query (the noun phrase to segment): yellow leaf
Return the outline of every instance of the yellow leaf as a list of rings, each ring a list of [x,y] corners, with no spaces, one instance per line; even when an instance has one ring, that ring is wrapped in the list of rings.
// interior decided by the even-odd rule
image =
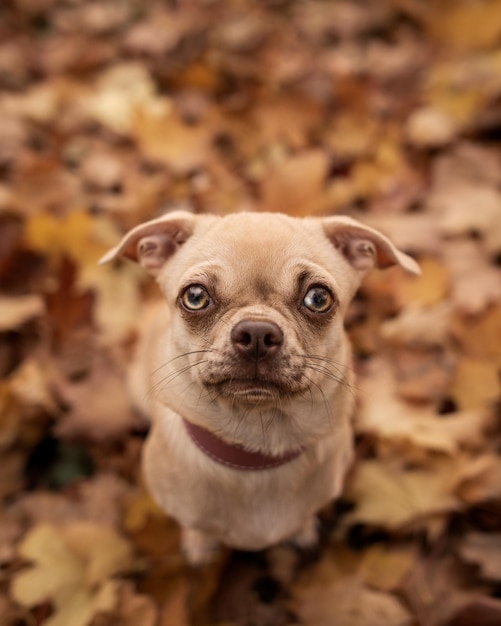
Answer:
[[[318,150],[312,150],[288,158],[279,165],[272,167],[265,177],[262,182],[263,204],[264,210],[276,212],[281,212],[296,216],[303,216],[320,214],[326,210],[325,202],[324,187],[328,164],[325,153]]]
[[[452,464],[445,463],[431,470],[403,470],[398,467],[393,468],[378,461],[371,460],[360,463],[356,468],[347,488],[347,497],[356,503],[356,508],[348,517],[349,523],[358,522],[380,526],[391,529],[397,529],[416,521],[421,517],[445,513],[457,509],[459,502],[452,493],[457,477],[453,471],[456,467]]]
[[[55,527],[47,525],[39,525],[33,529],[19,546],[19,553],[21,557],[35,562],[35,567],[19,573],[14,579],[11,591],[15,600],[24,606],[32,607],[48,598],[58,598],[61,594],[65,595],[79,586],[83,575],[83,568],[78,556],[69,551],[59,532]]]
[[[54,262],[58,262],[63,254],[77,262],[78,265],[95,264],[106,250],[106,244],[99,240],[99,235],[96,231],[101,221],[91,216],[87,212],[74,210],[61,219],[45,213],[37,213],[29,219],[26,226],[26,234],[27,244],[34,249],[46,255]]]
[[[127,506],[123,522],[124,529],[131,532],[141,529],[145,524],[149,517],[164,518],[165,514],[146,491],[142,490],[136,493],[130,500]]]
[[[33,318],[40,317],[44,311],[44,306],[43,301],[38,295],[28,295],[24,296],[10,297],[4,296],[0,297],[0,332],[10,331],[21,326],[26,322]]]
[[[449,276],[446,268],[439,260],[432,257],[426,257],[420,260],[421,276],[409,278],[402,273],[394,273],[391,277],[394,291],[397,299],[397,303],[401,306],[411,303],[427,306],[435,304],[443,300],[446,296],[449,284]]]
[[[76,522],[62,529],[62,534],[68,547],[85,561],[85,581],[90,587],[107,580],[118,573],[128,570],[132,567],[132,551],[126,540],[119,535],[110,527],[89,522]]]
[[[451,393],[461,409],[467,410],[481,408],[488,406],[492,403],[499,397],[501,390],[501,383],[499,375],[499,364],[494,361],[488,361],[472,358],[464,357],[459,360],[456,370],[455,376],[452,384]]]
[[[415,563],[418,557],[417,552],[414,546],[389,549],[386,546],[376,545],[368,549],[364,554],[360,569],[362,576],[366,583],[372,587],[385,591],[391,591],[396,589],[404,577],[410,570]]]
[[[46,626],[87,626],[98,612],[114,610],[118,597],[118,586],[111,576],[131,568],[132,562],[132,554],[128,543],[117,534],[112,528],[84,522],[76,522],[61,528],[45,524],[38,525],[29,533],[19,547],[19,555],[34,562],[32,567],[17,574],[14,578],[11,589],[12,597],[23,606],[32,607],[47,600],[51,600],[55,608],[54,614],[46,622]]]
[[[113,343],[118,341],[136,328],[140,312],[140,287],[145,277],[134,264],[128,263],[116,266],[110,264],[106,266],[89,265],[82,270],[78,284],[83,290],[92,289],[96,294],[96,300],[94,310],[94,318],[99,327],[103,343]]]
[[[471,50],[493,46],[497,44],[501,35],[501,2],[497,0],[489,0],[481,2],[452,2],[440,11],[436,11],[430,23],[432,35],[446,44],[464,50]]]
[[[135,117],[134,135],[147,158],[164,162],[177,173],[184,174],[207,163],[211,154],[211,133],[209,128],[201,125],[191,126],[183,121],[173,112],[161,115],[152,115],[143,109],[139,109]]]

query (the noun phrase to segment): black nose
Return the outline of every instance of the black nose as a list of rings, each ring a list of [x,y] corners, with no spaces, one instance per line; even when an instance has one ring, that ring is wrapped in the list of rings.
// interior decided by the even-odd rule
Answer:
[[[263,359],[268,357],[277,352],[283,343],[284,336],[282,331],[276,323],[264,321],[246,320],[242,320],[234,326],[231,332],[231,340],[237,351],[247,358],[258,359]]]

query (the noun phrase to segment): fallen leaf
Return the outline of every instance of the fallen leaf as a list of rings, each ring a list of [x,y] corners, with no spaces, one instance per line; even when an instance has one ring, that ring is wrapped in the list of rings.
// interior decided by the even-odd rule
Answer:
[[[381,325],[381,334],[388,343],[396,347],[412,347],[416,346],[425,348],[446,347],[450,344],[451,334],[452,313],[450,305],[445,301],[432,306],[426,306],[418,304],[409,305],[393,318],[386,321]]]
[[[40,490],[21,496],[11,508],[17,514],[27,518],[31,524],[60,524],[78,521],[86,521],[116,527],[120,527],[121,515],[121,503],[125,498],[128,492],[128,487],[125,482],[113,474],[107,474],[103,472],[90,479],[81,482],[73,489],[77,492],[70,495],[62,493],[46,492]]]
[[[450,241],[443,249],[443,255],[445,266],[442,270],[448,273],[450,277],[451,289],[450,300],[460,312],[471,315],[482,313],[488,306],[501,300],[501,269],[491,264],[482,251],[479,242],[463,239]]]
[[[152,115],[142,110],[138,110],[135,117],[133,132],[142,151],[148,159],[164,163],[179,176],[207,165],[211,158],[211,138],[214,132],[207,124],[191,125],[185,122],[173,111],[160,115]]]
[[[446,622],[445,626],[469,626],[474,623],[477,626],[496,626],[500,623],[501,617],[501,602],[494,598],[485,597],[481,595],[477,595],[468,602],[458,611],[454,615],[450,620]]]
[[[452,47],[456,47],[463,50],[468,50],[482,48],[487,48],[497,43],[501,34],[501,3],[497,0],[488,0],[479,4],[464,2],[444,4],[440,12],[430,24],[432,35]]]
[[[465,356],[476,359],[497,363],[501,366],[501,352],[499,348],[501,344],[501,305],[496,305],[491,307],[480,315],[456,315],[450,320],[452,333],[459,344]]]
[[[430,306],[443,301],[446,297],[449,291],[450,279],[448,268],[436,257],[426,257],[419,260],[419,265],[422,273],[421,276],[409,278],[400,272],[392,273],[390,279],[397,303],[400,308],[410,304],[425,306]]]
[[[160,617],[159,626],[189,626],[190,622],[187,609],[188,593],[188,589],[186,581],[183,578],[179,583],[174,591],[165,603],[162,608]]]
[[[501,460],[498,455],[490,454],[487,453],[480,456],[476,459],[471,461],[463,470],[455,493],[465,502],[469,505],[476,504],[491,500],[498,500],[501,496]]]
[[[61,418],[56,426],[56,433],[63,438],[85,437],[98,441],[104,441],[116,438],[133,428],[142,424],[141,418],[132,410],[126,386],[124,374],[117,369],[107,355],[101,352],[95,355],[89,375],[81,380],[71,381],[60,379],[58,386],[60,392],[71,407],[70,411]]]
[[[473,448],[482,446],[484,433],[494,420],[492,416],[487,410],[474,410],[449,414],[447,417],[441,417],[436,414],[434,406],[429,404],[407,402],[398,397],[396,382],[388,363],[378,359],[372,366],[369,374],[359,382],[361,405],[356,417],[356,431],[376,434],[380,439],[395,442],[402,441],[427,450],[451,454],[458,452],[462,448]]]
[[[136,593],[132,584],[127,582],[123,582],[119,585],[117,606],[113,611],[99,615],[93,619],[92,626],[107,626],[112,623],[116,626],[156,626],[158,623],[158,611],[152,599],[148,596]]]
[[[397,590],[401,582],[418,560],[418,554],[413,546],[407,546],[391,548],[380,545],[375,545],[367,550],[364,554],[362,562],[360,566],[360,573],[366,585],[378,590],[387,592]]]
[[[458,360],[451,386],[451,394],[459,406],[463,410],[474,410],[488,407],[494,403],[500,396],[501,392],[501,381],[499,373],[499,364],[494,361],[487,361],[480,359],[467,357],[463,357]]]
[[[490,534],[473,532],[466,535],[459,548],[459,554],[465,560],[479,565],[484,578],[495,580],[501,580],[501,534],[497,533]]]
[[[315,585],[311,583],[307,586],[297,588],[293,605],[299,616],[309,626],[332,626],[334,617],[336,626],[384,626],[403,626],[412,623],[411,616],[401,603],[392,595],[379,591],[372,590],[365,587],[356,577],[348,578],[335,583]]]
[[[296,216],[317,215],[323,213],[326,208],[325,203],[324,188],[327,171],[327,161],[324,153],[318,150],[311,150],[285,159],[282,163],[271,167],[263,179],[261,187],[263,196],[263,210],[287,213]]]
[[[444,112],[439,109],[430,106],[414,110],[407,122],[405,131],[407,138],[411,144],[421,148],[435,148],[442,147],[450,143],[454,139],[458,132],[458,127],[454,120]]]
[[[95,321],[99,329],[101,340],[104,345],[110,345],[116,343],[130,335],[136,328],[140,310],[141,285],[144,281],[144,277],[132,263],[115,266],[111,265],[104,267],[96,265],[87,267],[83,270],[79,280],[79,285],[84,291],[91,290],[96,293],[96,300],[94,308]]]
[[[42,298],[36,295],[25,295],[27,296],[7,297],[0,297],[0,332],[10,331],[21,326],[32,319],[40,317],[44,312],[44,304]]]
[[[135,132],[136,117],[139,110],[143,110],[146,115],[161,115],[170,110],[171,105],[169,99],[157,97],[154,82],[147,68],[140,63],[128,62],[113,65],[99,75],[94,85],[78,98],[78,104],[81,114],[99,122],[117,133],[126,134]]]
[[[367,460],[357,465],[346,489],[346,497],[355,503],[355,510],[347,515],[346,521],[352,524],[357,522],[379,526],[393,530],[398,530],[410,525],[422,523],[425,518],[447,513],[458,509],[459,502],[452,492],[458,480],[456,468],[453,462],[445,462],[431,470],[407,470],[374,460]]]
[[[132,555],[129,544],[110,528],[83,522],[77,522],[61,528],[48,525],[39,525],[32,529],[19,546],[19,556],[34,562],[34,566],[17,574],[12,581],[11,592],[15,600],[23,606],[32,607],[48,599],[54,603],[55,612],[45,623],[49,626],[87,626],[96,614],[102,611],[110,611],[115,607],[118,600],[117,585],[112,577],[132,568]]]

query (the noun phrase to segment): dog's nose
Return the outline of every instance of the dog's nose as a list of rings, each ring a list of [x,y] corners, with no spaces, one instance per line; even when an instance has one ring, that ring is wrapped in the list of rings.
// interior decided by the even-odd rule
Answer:
[[[231,332],[231,340],[237,351],[247,358],[260,359],[266,358],[277,352],[283,343],[284,336],[282,331],[276,323],[266,321],[242,320],[235,325]]]

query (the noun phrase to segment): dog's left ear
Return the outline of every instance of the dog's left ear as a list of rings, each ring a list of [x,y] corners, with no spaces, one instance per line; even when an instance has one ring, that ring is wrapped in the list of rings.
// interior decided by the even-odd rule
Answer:
[[[141,224],[127,233],[119,244],[108,252],[100,259],[99,263],[103,264],[120,257],[125,257],[137,262],[151,274],[157,275],[167,260],[175,253],[177,249],[192,236],[195,226],[196,216],[189,212],[180,210],[168,213],[157,219]]]
[[[388,238],[378,231],[363,224],[354,219],[347,216],[337,216],[323,219],[322,224],[327,237],[337,249],[339,249],[352,266],[359,271],[365,272],[373,267],[384,268],[394,265],[399,265],[407,271],[413,274],[420,275],[421,271],[416,261],[408,255],[397,249]]]

